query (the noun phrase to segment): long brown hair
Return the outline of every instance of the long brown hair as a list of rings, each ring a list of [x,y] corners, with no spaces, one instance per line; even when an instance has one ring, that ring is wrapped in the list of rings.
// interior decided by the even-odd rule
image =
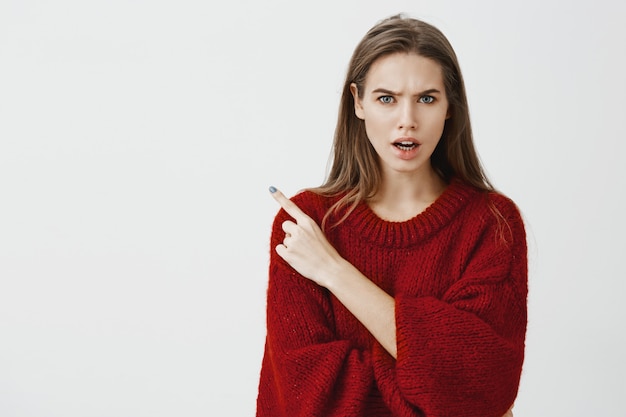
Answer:
[[[342,220],[360,203],[375,195],[381,183],[381,172],[376,152],[367,138],[364,121],[355,116],[354,100],[349,86],[355,82],[360,96],[364,90],[365,79],[371,66],[379,58],[396,53],[414,53],[433,60],[441,66],[449,109],[450,116],[446,121],[441,139],[431,157],[431,166],[444,181],[449,182],[454,176],[481,190],[490,191],[494,189],[483,170],[474,146],[464,82],[455,52],[443,33],[430,24],[400,14],[384,19],[370,29],[357,46],[350,61],[341,97],[332,153],[332,165],[325,183],[321,186],[312,190],[324,195],[334,195],[345,194],[331,209],[327,215],[345,206],[350,206]]]

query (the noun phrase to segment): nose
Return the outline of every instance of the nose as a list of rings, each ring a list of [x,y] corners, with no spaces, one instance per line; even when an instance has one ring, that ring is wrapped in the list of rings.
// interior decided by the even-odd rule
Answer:
[[[406,101],[399,106],[398,128],[404,130],[412,130],[417,128],[417,106],[413,102]]]

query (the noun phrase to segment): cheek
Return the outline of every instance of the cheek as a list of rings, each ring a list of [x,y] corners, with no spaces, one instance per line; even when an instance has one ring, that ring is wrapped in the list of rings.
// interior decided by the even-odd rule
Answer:
[[[370,108],[364,112],[364,120],[367,125],[374,129],[382,128],[387,127],[391,123],[393,119],[393,114],[389,111],[384,109]]]
[[[364,120],[365,128],[368,137],[373,144],[376,142],[387,138],[390,133],[390,128],[389,123],[379,117],[371,117],[371,115]]]
[[[370,144],[374,149],[377,155],[381,150],[381,146],[386,140],[387,135],[386,130],[380,127],[377,123],[374,123],[370,120],[365,122],[364,126],[367,139]]]
[[[447,111],[443,109],[438,109],[438,111],[431,113],[426,119],[428,124],[430,128],[433,132],[443,132],[446,122],[448,118]]]
[[[370,123],[366,122],[364,124],[365,128],[365,132],[368,140],[372,146],[376,146],[376,142],[375,138],[377,137],[377,131]]]
[[[440,129],[442,132],[448,119],[446,115],[444,113],[438,120],[438,123],[437,123],[439,131]]]

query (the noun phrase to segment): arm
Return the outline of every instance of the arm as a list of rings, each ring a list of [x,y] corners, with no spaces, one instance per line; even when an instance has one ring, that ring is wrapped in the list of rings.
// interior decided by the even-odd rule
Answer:
[[[365,276],[352,265],[344,260],[341,261],[337,270],[326,278],[321,285],[329,289],[342,304],[361,322],[388,353],[395,359],[397,355],[395,312],[395,300]]]
[[[272,249],[270,256],[270,277],[267,295],[267,339],[259,389],[257,415],[274,417],[321,416],[347,417],[363,415],[375,383],[371,361],[371,352],[357,348],[351,341],[339,339],[335,334],[332,308],[327,291],[310,281],[303,278]],[[284,234],[281,229],[281,223],[289,217],[281,210],[274,223],[271,242],[273,248],[283,239]]]
[[[396,311],[398,359],[394,362],[381,348],[374,353],[374,367],[377,381],[388,402],[396,404],[403,408],[402,402],[419,405],[426,415],[495,416],[500,415],[511,406],[516,397],[524,354],[524,342],[526,326],[526,304],[527,286],[526,243],[522,220],[513,204],[498,199],[497,204],[505,222],[499,224],[493,216],[485,219],[492,224],[481,227],[482,233],[468,250],[468,260],[459,280],[440,297],[401,295],[396,296]]]
[[[352,265],[341,257],[327,240],[317,224],[294,203],[283,195],[280,191],[276,190],[272,195],[289,215],[293,217],[296,222],[286,221],[281,224],[286,236],[283,242],[276,245],[276,253],[302,275],[332,292],[337,298],[372,334],[391,356],[396,357],[395,302],[393,298],[373,283]]]

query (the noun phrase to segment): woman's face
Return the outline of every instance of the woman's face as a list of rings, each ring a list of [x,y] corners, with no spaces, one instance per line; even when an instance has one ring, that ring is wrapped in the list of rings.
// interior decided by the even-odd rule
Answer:
[[[398,172],[405,173],[431,174],[430,158],[442,135],[445,121],[449,116],[447,99],[440,65],[432,60],[413,53],[396,53],[379,58],[373,63],[366,77],[362,97],[359,97],[356,85],[352,83],[351,88],[355,103],[355,115],[364,121],[367,135],[379,158],[384,175],[388,176]]]

